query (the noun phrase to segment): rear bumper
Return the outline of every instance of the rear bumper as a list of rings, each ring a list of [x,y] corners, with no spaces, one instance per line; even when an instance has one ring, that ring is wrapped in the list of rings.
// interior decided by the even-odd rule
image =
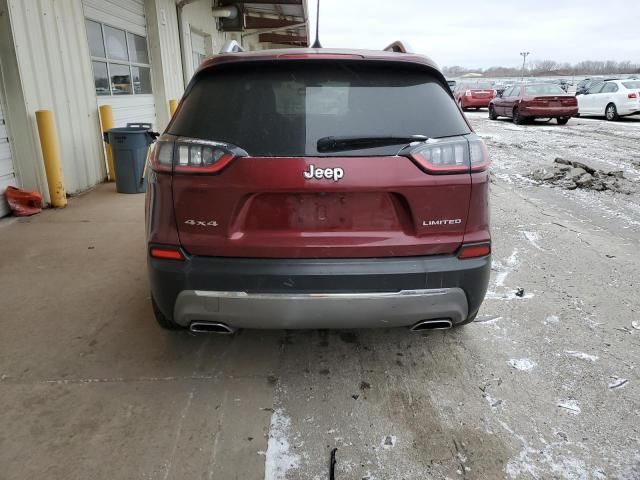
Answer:
[[[623,104],[616,108],[618,108],[618,114],[621,115],[632,115],[640,113],[640,104]]]
[[[462,98],[462,108],[473,107],[488,107],[489,103],[493,98],[492,97],[482,98],[476,98],[464,96],[460,98]]]
[[[578,115],[578,107],[528,107],[524,106],[520,108],[522,116],[531,117],[555,118],[562,117],[572,117]]]
[[[477,312],[486,292],[490,271],[490,257],[460,260],[452,254],[426,257],[409,257],[373,259],[264,259],[191,257],[182,262],[148,258],[151,290],[158,306],[165,316],[186,327],[194,320],[222,322],[233,328],[360,328],[409,326],[420,320],[448,318],[456,325]]]

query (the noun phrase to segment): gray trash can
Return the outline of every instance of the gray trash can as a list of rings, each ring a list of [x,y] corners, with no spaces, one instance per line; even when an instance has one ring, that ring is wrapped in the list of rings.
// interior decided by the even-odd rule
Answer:
[[[149,145],[154,142],[158,134],[150,130],[151,124],[128,124],[127,127],[113,128],[105,132],[105,141],[111,146],[116,180],[116,191],[120,193],[141,193],[146,191],[146,182],[143,176],[146,158]]]

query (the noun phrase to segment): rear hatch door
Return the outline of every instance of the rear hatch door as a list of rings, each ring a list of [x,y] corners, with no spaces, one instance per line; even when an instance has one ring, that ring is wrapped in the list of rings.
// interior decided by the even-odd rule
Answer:
[[[174,206],[181,245],[191,254],[208,256],[302,258],[386,257],[453,253],[463,241],[472,183],[468,171],[450,175],[428,173],[410,157],[398,154],[407,142],[318,152],[317,140],[328,136],[419,135],[435,138],[465,135],[470,131],[444,84],[425,71],[414,68],[396,68],[363,62],[330,62],[324,61],[271,62],[224,66],[200,73],[168,130],[172,135],[232,144],[246,151],[215,173],[175,170],[173,181]],[[189,141],[185,142],[187,149],[175,149],[189,156]],[[204,154],[196,147],[197,160]]]

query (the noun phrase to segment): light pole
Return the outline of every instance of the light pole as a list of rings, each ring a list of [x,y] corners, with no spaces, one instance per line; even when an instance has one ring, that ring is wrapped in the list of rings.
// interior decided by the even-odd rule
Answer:
[[[527,51],[523,51],[525,52],[520,52],[520,54],[523,58],[523,61],[521,75],[521,81],[524,81],[524,76],[526,60],[527,56],[531,53]]]

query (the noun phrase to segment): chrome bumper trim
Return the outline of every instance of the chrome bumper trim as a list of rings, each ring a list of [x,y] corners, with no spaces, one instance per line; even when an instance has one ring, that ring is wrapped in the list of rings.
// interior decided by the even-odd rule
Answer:
[[[429,319],[448,318],[455,324],[465,320],[468,314],[467,297],[461,288],[436,289],[406,290],[395,292],[349,293],[260,293],[184,290],[178,296],[174,311],[174,321],[186,327],[193,321],[215,321],[237,328],[280,329],[365,328],[410,326],[421,320]]]

